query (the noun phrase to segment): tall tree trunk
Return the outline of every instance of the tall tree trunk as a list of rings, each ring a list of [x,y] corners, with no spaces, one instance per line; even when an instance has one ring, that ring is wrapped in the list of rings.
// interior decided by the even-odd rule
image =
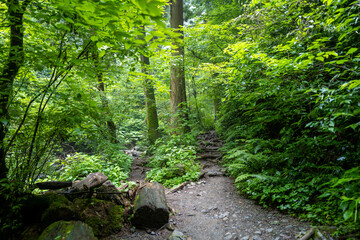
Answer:
[[[188,118],[186,102],[185,76],[184,65],[184,48],[182,43],[174,42],[174,44],[177,48],[172,52],[171,73],[170,93],[171,107],[171,114],[172,112],[171,123],[172,127],[175,131],[173,133],[177,134],[190,131],[189,126],[184,125]],[[183,32],[181,28],[183,24],[183,0],[172,0],[170,7],[170,22],[171,28],[175,29],[180,34],[179,38],[183,41]]]
[[[146,105],[147,126],[148,128],[148,139],[151,145],[155,143],[156,139],[158,139],[160,136],[158,129],[159,125],[158,122],[158,118],[156,104],[155,94],[152,80],[145,77],[144,82],[145,101]],[[150,58],[145,56],[141,55],[141,61],[142,73],[147,74],[148,74],[148,67],[150,63],[149,59]]]
[[[99,55],[98,50],[96,45],[94,45],[93,50],[93,56],[95,71],[98,83],[98,90],[100,91],[102,106],[106,113],[105,117],[106,119],[106,124],[111,142],[113,143],[117,143],[116,126],[112,119],[111,114],[109,111],[109,105],[108,100],[105,95],[105,87],[103,79],[103,73],[101,69],[100,70]]]
[[[24,60],[23,41],[24,35],[23,20],[23,16],[27,6],[30,1],[28,0],[22,2],[22,5],[19,0],[8,0],[6,4],[8,8],[8,15],[10,27],[10,45],[8,57],[5,64],[0,76],[0,179],[7,177],[8,169],[6,165],[5,159],[6,155],[5,148],[5,139],[7,131],[7,126],[10,119],[7,111],[9,99],[12,93],[13,85],[16,76],[19,70],[22,65]]]

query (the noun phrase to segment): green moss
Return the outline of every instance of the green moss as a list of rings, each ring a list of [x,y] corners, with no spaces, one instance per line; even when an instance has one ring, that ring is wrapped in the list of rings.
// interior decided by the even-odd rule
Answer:
[[[65,196],[57,194],[46,194],[44,197],[50,202],[50,206],[46,209],[41,218],[42,222],[47,224],[52,223],[56,221],[63,220],[69,220],[78,219],[74,206]]]
[[[122,228],[124,220],[124,209],[122,206],[116,205],[112,208],[111,208],[108,210],[109,214],[109,220],[111,223],[111,227],[113,230],[114,231],[120,230]]]
[[[100,237],[107,236],[120,231],[123,225],[124,208],[111,202],[96,199],[92,199],[90,203],[89,201],[86,206],[82,212],[82,217],[83,221],[93,228],[94,234]],[[82,204],[80,202],[76,204]]]
[[[90,227],[83,223],[79,221],[73,221],[69,222],[63,221],[59,221],[52,224],[45,229],[39,238],[39,240],[51,240],[58,239],[67,240],[88,239],[95,240],[94,234],[92,229]]]
[[[95,236],[106,236],[105,232],[103,230],[104,226],[104,222],[105,223],[103,219],[99,217],[88,217],[90,218],[86,218],[85,223],[92,227],[93,231]]]

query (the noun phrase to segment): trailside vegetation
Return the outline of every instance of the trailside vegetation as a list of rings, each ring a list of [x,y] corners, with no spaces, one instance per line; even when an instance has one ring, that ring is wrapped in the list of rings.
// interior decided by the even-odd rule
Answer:
[[[75,181],[92,172],[101,171],[118,187],[127,179],[131,166],[131,158],[124,153],[124,149],[140,149],[149,154],[147,180],[159,182],[169,187],[197,179],[201,171],[201,166],[196,159],[196,136],[202,132],[215,128],[224,141],[222,164],[234,181],[237,189],[265,206],[277,208],[319,225],[337,226],[337,235],[359,238],[360,168],[360,51],[359,43],[360,5],[358,0],[190,0],[186,1],[148,0],[86,0],[43,1],[33,0],[7,0],[0,3],[0,199],[7,207],[0,210],[0,234],[18,230],[21,226],[21,208],[27,197],[34,192],[34,183],[49,180]]]
[[[337,225],[339,233],[357,236],[359,231],[360,175],[360,141],[359,50],[359,1],[324,1],[254,0],[240,3],[223,1],[213,1],[218,4],[224,2],[223,10],[230,6],[239,10],[235,17],[218,15],[219,10],[205,7],[207,15],[187,30],[189,37],[187,57],[197,62],[196,70],[209,74],[209,86],[216,86],[221,89],[221,106],[216,125],[225,140],[223,164],[230,175],[234,177],[237,188],[263,205],[275,207],[297,215],[318,224]]]

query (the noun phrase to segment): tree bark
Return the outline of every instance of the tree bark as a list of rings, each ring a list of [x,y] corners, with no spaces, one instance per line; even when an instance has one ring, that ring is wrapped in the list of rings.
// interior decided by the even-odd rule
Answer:
[[[156,103],[155,94],[152,80],[145,77],[144,80],[144,87],[145,97],[146,111],[148,132],[148,140],[152,146],[155,142],[160,136],[158,129],[159,125],[158,123],[158,119]],[[142,73],[147,74],[148,74],[148,69],[147,69],[150,63],[149,57],[148,57],[141,55],[140,57],[141,61]]]
[[[14,80],[19,70],[22,65],[24,60],[23,41],[24,36],[23,17],[25,11],[27,7],[31,0],[24,0],[21,5],[20,0],[8,0],[6,4],[8,8],[8,14],[10,29],[10,46],[9,50],[8,57],[5,64],[0,76],[0,179],[7,177],[8,169],[5,160],[6,156],[5,147],[5,139],[7,131],[7,126],[10,119],[7,111],[9,99],[12,93]]]
[[[170,95],[171,105],[171,125],[173,129],[173,133],[178,134],[190,131],[189,127],[185,124],[188,118],[186,100],[185,74],[184,67],[184,48],[182,43],[174,42],[176,49],[172,52],[171,71]],[[183,41],[183,32],[181,28],[183,24],[183,0],[171,1],[170,10],[170,25],[176,32],[180,34],[179,38]]]
[[[98,87],[97,87],[101,94],[101,100],[103,109],[106,111],[106,117],[105,115],[106,120],[106,124],[111,142],[113,143],[117,143],[116,126],[114,122],[111,117],[111,113],[109,111],[109,106],[108,100],[105,95],[105,85],[103,79],[103,73],[101,69],[99,69],[100,65],[99,60],[99,55],[98,50],[96,45],[94,45],[93,50],[93,56],[95,71],[98,83]]]
[[[159,228],[168,223],[169,217],[169,210],[166,201],[165,193],[164,188],[161,184],[157,183],[147,183],[139,192],[136,198],[135,205],[133,223],[137,226],[143,228]]]

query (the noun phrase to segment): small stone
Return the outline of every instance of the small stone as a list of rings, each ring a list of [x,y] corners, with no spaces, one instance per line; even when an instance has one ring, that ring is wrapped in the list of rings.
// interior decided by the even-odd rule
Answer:
[[[183,240],[187,238],[183,233],[177,230],[174,230],[170,236],[169,236],[168,240]]]
[[[166,228],[170,231],[174,231],[175,230],[174,226],[170,223],[168,224],[167,224]]]
[[[250,236],[245,236],[240,239],[241,240],[249,240]]]
[[[236,234],[232,233],[234,234],[228,232],[225,236],[224,239],[225,240],[232,240],[236,239]]]
[[[157,234],[153,231],[152,230],[150,234],[152,235],[156,235]]]
[[[195,183],[193,182],[191,182],[191,186],[195,186]]]
[[[226,221],[230,218],[226,217],[222,219],[224,220],[222,221]]]
[[[233,214],[232,217],[235,218],[238,216],[235,214]]]
[[[273,232],[273,228],[268,228],[270,229],[266,229],[266,230],[268,233],[272,233]]]
[[[189,192],[189,194],[193,194],[193,192]]]
[[[227,212],[220,214],[220,216],[218,217],[223,218],[228,217],[230,213],[228,212]]]
[[[255,231],[254,234],[261,235],[263,233],[260,231]]]

